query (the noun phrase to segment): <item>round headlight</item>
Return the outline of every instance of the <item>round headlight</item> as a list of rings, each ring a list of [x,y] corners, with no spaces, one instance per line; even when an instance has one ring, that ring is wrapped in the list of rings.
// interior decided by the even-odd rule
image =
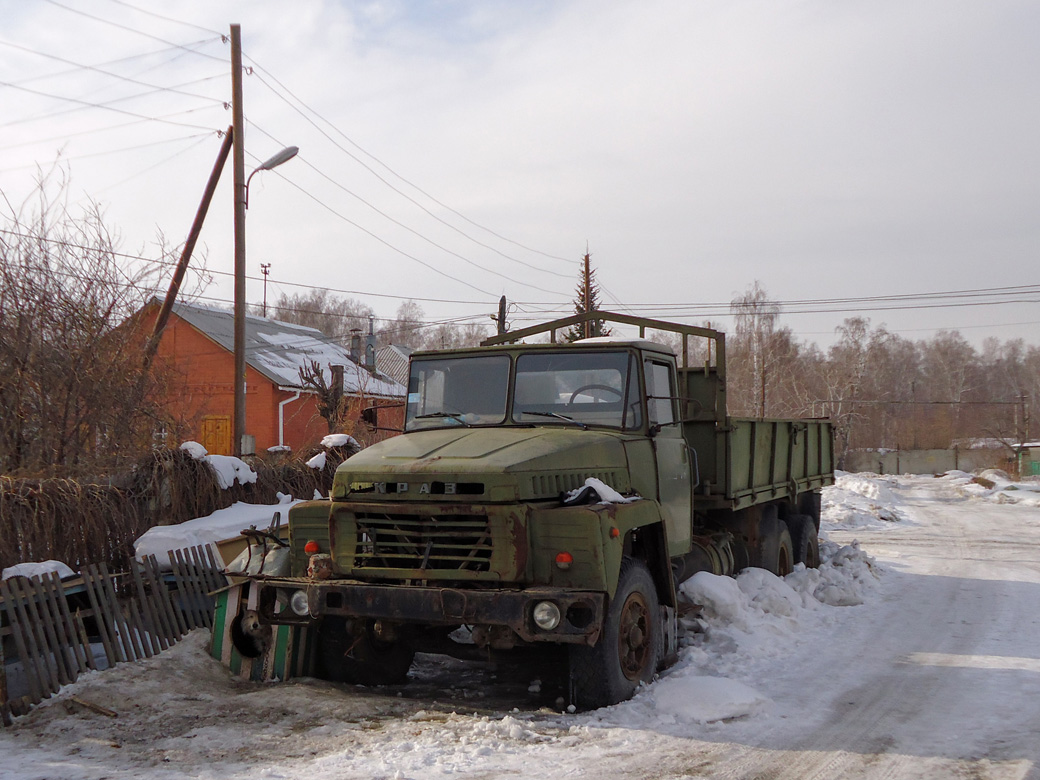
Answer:
[[[290,596],[289,606],[294,613],[300,616],[305,616],[309,613],[308,598],[306,590],[297,590]]]
[[[561,618],[561,613],[559,607],[551,601],[542,601],[535,605],[532,616],[536,625],[543,630],[550,631],[554,629],[560,624]]]

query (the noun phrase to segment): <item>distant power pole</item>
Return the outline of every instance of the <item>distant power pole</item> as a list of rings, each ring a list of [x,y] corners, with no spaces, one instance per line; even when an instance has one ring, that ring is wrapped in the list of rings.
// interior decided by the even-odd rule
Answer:
[[[263,317],[267,318],[267,278],[270,272],[271,263],[261,263],[260,267],[264,278],[263,283]]]

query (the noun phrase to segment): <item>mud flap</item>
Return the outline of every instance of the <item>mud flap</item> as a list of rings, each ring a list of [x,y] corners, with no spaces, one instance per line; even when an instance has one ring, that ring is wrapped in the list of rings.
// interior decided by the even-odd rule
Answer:
[[[236,626],[242,618],[255,613],[258,599],[258,588],[256,583],[245,581],[234,585],[216,594],[212,637],[210,648],[211,656],[222,663],[234,675],[242,679],[256,681],[274,681],[312,674],[311,630],[308,626],[266,625],[245,638],[248,644],[244,643],[241,628]]]
[[[667,606],[660,606],[661,614],[662,636],[663,641],[661,657],[658,668],[662,670],[671,666],[678,661],[678,622],[675,608]]]

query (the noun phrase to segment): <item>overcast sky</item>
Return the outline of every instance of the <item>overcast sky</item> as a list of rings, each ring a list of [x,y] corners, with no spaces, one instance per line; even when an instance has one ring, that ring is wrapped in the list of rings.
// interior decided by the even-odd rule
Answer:
[[[0,190],[16,204],[60,155],[71,175],[70,202],[97,200],[123,238],[122,250],[154,257],[157,230],[178,244],[187,232],[231,115],[229,47],[219,36],[240,22],[246,61],[247,170],[288,144],[300,146],[300,158],[252,179],[248,217],[248,274],[260,278],[259,263],[271,263],[269,296],[306,290],[285,283],[330,287],[392,317],[403,296],[419,300],[429,319],[489,316],[503,293],[514,305],[509,319],[520,328],[541,309],[567,313],[586,245],[604,290],[603,307],[729,327],[725,305],[757,279],[785,307],[782,321],[803,338],[826,345],[845,316],[866,316],[910,338],[930,338],[938,328],[957,329],[976,344],[988,335],[1040,343],[1040,92],[1040,2],[940,0],[594,1],[369,2],[173,0],[0,0],[0,91]],[[227,167],[201,239],[216,280],[204,295],[228,303],[233,293],[231,166]],[[1024,287],[1010,294],[925,301],[936,308],[857,311],[882,305],[920,306],[923,301],[834,303],[831,313],[805,314],[808,301],[1003,288]],[[1007,301],[1023,303],[948,307],[951,302]],[[262,283],[249,280],[249,301],[262,299]]]

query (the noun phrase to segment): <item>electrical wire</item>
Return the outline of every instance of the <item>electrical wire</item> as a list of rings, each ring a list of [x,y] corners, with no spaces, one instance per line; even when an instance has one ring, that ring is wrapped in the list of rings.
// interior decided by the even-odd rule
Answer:
[[[152,117],[123,109],[115,108],[111,106],[45,92],[3,81],[0,81],[0,86],[8,87],[40,96],[74,103],[84,106],[106,110],[148,121],[154,121],[172,125],[204,130],[213,130],[213,128],[203,126],[172,121],[156,117]],[[193,111],[209,109],[218,106],[207,106],[188,110]]]
[[[537,266],[506,254],[494,247],[478,240],[445,220],[412,197],[395,186],[366,163],[335,140],[302,110],[271,86],[255,71],[254,76],[277,97],[284,102],[310,124],[331,143],[390,189],[417,207],[433,219],[476,244],[505,258],[533,270],[569,279],[569,275]],[[325,122],[349,142],[398,178],[416,189],[442,207],[476,225],[453,209],[436,200],[366,152],[333,125],[303,103],[300,99],[293,95],[294,99]],[[285,89],[277,79],[250,58],[256,70],[264,72],[273,80]],[[545,254],[547,257],[572,262],[568,259]],[[488,230],[492,235],[507,240],[492,231]],[[510,241],[529,251],[536,251]]]
[[[54,118],[55,117],[84,110],[88,108],[103,107],[116,103],[148,96],[164,90],[166,88],[159,88],[154,90],[143,92],[117,98],[90,106],[80,106],[64,109],[46,114],[38,114],[34,116],[14,120],[0,124],[0,128]],[[176,86],[184,86],[213,80],[219,78],[223,78],[225,74],[221,74],[193,80]],[[205,98],[219,103],[227,108],[227,103],[219,98]]]
[[[78,9],[72,8],[54,0],[43,0],[50,4],[62,9],[99,22],[163,43],[169,46],[180,48],[196,55],[227,64],[227,59],[207,54],[190,49],[183,45],[177,44],[134,28],[100,17],[92,15]],[[226,36],[220,35],[219,40],[226,40]]]
[[[171,22],[193,28],[203,32],[214,34],[222,37],[222,33],[214,30],[191,23],[158,14],[154,12],[131,4],[122,0],[108,0],[117,4],[162,20]]]
[[[478,263],[440,244],[396,219],[328,175],[301,155],[297,155],[297,159],[321,177],[357,200],[389,221],[407,231],[436,248],[459,259],[477,269],[497,276],[513,283],[553,295],[567,295],[556,291],[550,290],[516,279]],[[280,146],[286,145],[250,120],[250,125]]]
[[[100,67],[84,64],[55,55],[33,49],[6,41],[0,40],[0,45],[73,66],[78,69],[94,72],[139,86],[149,87],[151,92],[145,94],[156,92],[167,92],[175,94],[223,103],[224,101],[220,99],[183,91],[175,87],[167,87],[146,82],[106,70]]]
[[[61,158],[65,161],[80,160],[95,157],[122,153],[155,146],[193,139],[201,139],[208,138],[212,133],[208,132],[150,142],[118,149],[104,151],[71,156]],[[0,173],[4,173],[23,169],[36,167],[37,163],[1,169]],[[157,166],[153,165],[145,169],[146,171]],[[183,149],[176,154],[183,153]],[[141,171],[135,176],[145,172]],[[190,148],[198,144],[193,144]]]

